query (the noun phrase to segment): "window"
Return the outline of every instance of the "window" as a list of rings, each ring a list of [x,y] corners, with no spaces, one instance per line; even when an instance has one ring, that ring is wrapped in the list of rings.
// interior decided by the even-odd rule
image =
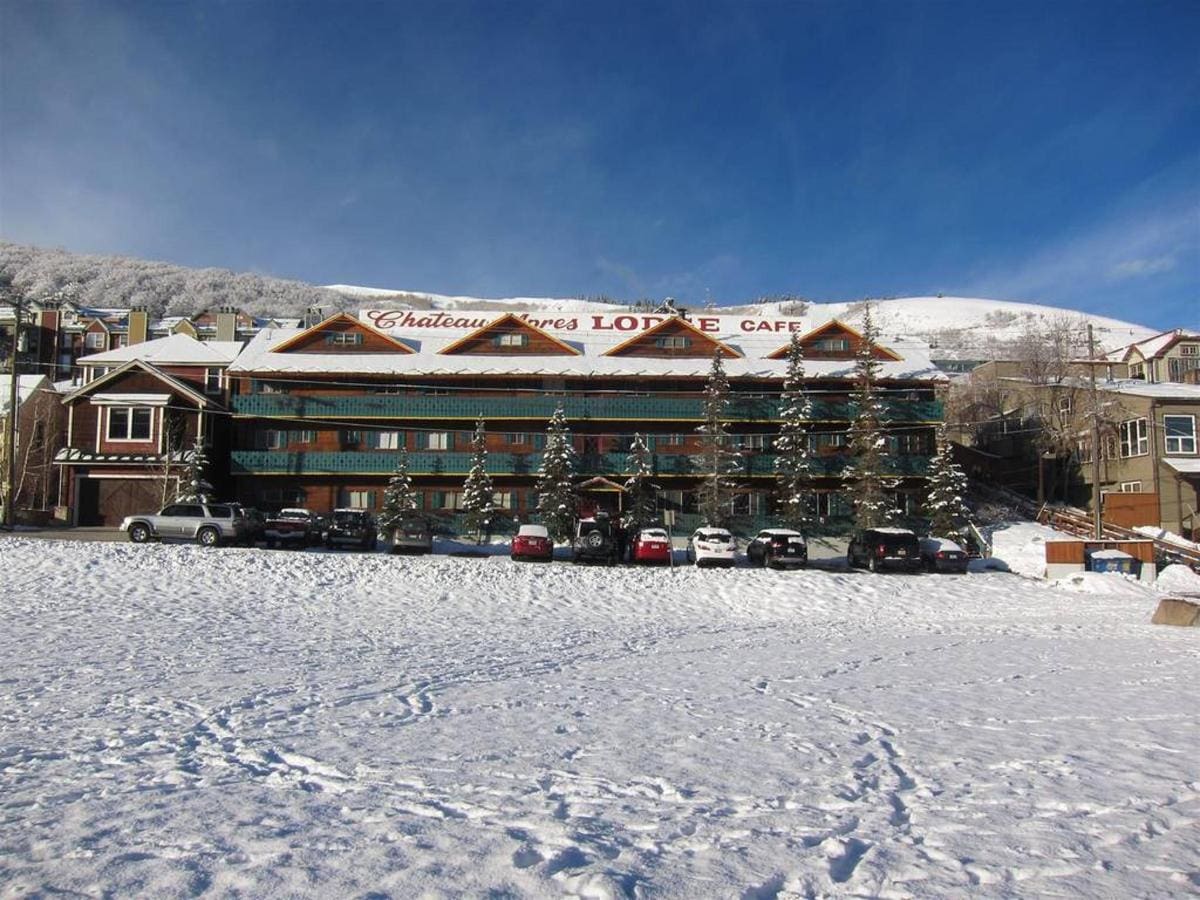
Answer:
[[[254,380],[252,383],[252,389],[254,393],[271,394],[279,394],[286,393],[284,389],[276,383],[264,381]]]
[[[527,445],[531,443],[530,435],[526,433],[508,433],[505,437],[506,443],[509,445]]]
[[[818,451],[833,452],[840,448],[844,447],[846,443],[846,434],[842,432],[817,432],[810,434],[810,447]]]
[[[1143,363],[1131,364],[1129,370],[1129,377],[1132,379],[1141,380],[1145,380],[1145,368]]]
[[[683,335],[656,336],[655,345],[660,349],[688,349],[691,345],[691,336]]]
[[[686,440],[686,436],[682,434],[669,434],[664,436],[663,437],[664,443],[669,446],[681,446],[685,444]]]
[[[529,338],[528,334],[522,333],[499,334],[494,340],[495,346],[503,348],[526,347],[529,342]]]
[[[1072,398],[1068,395],[1066,396],[1060,396],[1057,401],[1057,408],[1060,415],[1065,417],[1071,415],[1072,411]]]
[[[513,508],[513,493],[506,491],[501,492],[495,492],[493,495],[493,503],[496,508],[510,510]]]
[[[363,334],[358,332],[335,332],[326,335],[326,344],[333,346],[355,346],[363,344]]]
[[[1195,417],[1191,415],[1164,415],[1163,419],[1166,454],[1197,454]]]
[[[311,444],[316,442],[316,432],[313,430],[301,430],[292,433],[291,437],[293,442],[303,444]]]
[[[105,341],[106,335],[102,332],[99,331],[95,332],[88,332],[85,336],[85,347],[90,350],[102,350],[105,346]]]
[[[816,341],[814,347],[817,351],[826,352],[846,352],[850,350],[850,343],[848,338],[843,337],[839,338],[826,338]]]
[[[204,388],[205,392],[209,394],[220,394],[222,389],[222,370],[219,368],[206,368]]]
[[[351,490],[347,492],[347,507],[355,509],[371,510],[374,506],[374,491],[366,490]]]
[[[735,436],[736,446],[746,450],[758,452],[763,451],[769,446],[769,440],[766,435],[758,434],[745,435]]]
[[[1077,454],[1078,462],[1083,463],[1088,463],[1092,462],[1092,443],[1090,439],[1082,439],[1077,442]]]
[[[127,407],[111,407],[108,412],[108,422],[107,439],[111,441],[149,441],[151,437],[153,411],[149,408]]]
[[[1127,493],[1142,492],[1142,482],[1140,481],[1120,482],[1120,492]]]
[[[456,491],[435,491],[432,496],[433,498],[433,505],[434,509],[453,510],[461,508],[462,500],[462,492]]]
[[[1168,366],[1168,380],[1174,382],[1183,382],[1186,373],[1200,368],[1200,358],[1190,356],[1185,358],[1168,358],[1167,362]]]
[[[433,432],[426,435],[426,448],[432,450],[448,450],[452,445],[452,441],[450,433],[444,432]]]
[[[1184,356],[1200,356],[1200,344],[1184,344],[1180,346],[1180,353]]]
[[[1147,454],[1149,450],[1147,418],[1138,418],[1121,423],[1119,430],[1120,434],[1120,457],[1125,458]]]
[[[378,446],[380,449],[393,450],[399,449],[401,442],[401,432],[382,432],[378,433]]]
[[[286,447],[288,440],[288,436],[286,431],[278,430],[267,430],[264,434],[264,444],[266,449],[271,450],[277,450]]]
[[[340,443],[343,448],[355,447],[359,445],[361,441],[361,433],[357,430],[343,430],[341,433],[341,439]]]

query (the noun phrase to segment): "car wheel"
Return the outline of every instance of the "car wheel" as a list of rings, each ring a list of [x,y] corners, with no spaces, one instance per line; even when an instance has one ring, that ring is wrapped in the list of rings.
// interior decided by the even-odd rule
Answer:
[[[150,529],[144,524],[140,523],[136,523],[129,528],[128,533],[130,540],[135,543],[145,543],[149,541],[150,537]]]
[[[215,547],[219,541],[219,533],[213,528],[206,527],[201,529],[197,534],[196,539],[197,544],[206,547]]]

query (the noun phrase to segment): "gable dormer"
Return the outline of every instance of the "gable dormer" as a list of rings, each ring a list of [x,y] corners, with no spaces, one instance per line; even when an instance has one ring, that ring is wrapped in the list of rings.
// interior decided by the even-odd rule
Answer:
[[[84,345],[85,353],[94,353],[106,351],[111,348],[111,335],[109,326],[100,318],[96,318],[84,329]]]
[[[183,318],[170,329],[173,334],[183,334],[197,340],[199,339],[199,332],[193,323],[188,318]]]
[[[634,356],[658,358],[710,358],[717,353],[726,358],[740,358],[741,354],[726,344],[703,332],[682,317],[675,316],[664,320],[608,350],[604,356]]]
[[[541,356],[564,355],[580,356],[580,351],[513,313],[508,313],[442,348],[438,353],[449,355],[526,355]]]
[[[410,354],[415,351],[408,345],[377,330],[346,313],[338,313],[271,348],[271,352],[308,353],[397,353]]]
[[[854,360],[865,340],[861,333],[839,320],[834,319],[802,336],[800,342],[806,360]],[[887,361],[900,361],[902,357],[876,342],[872,347],[872,355],[875,359]],[[789,343],[767,355],[768,359],[784,359],[788,355]]]

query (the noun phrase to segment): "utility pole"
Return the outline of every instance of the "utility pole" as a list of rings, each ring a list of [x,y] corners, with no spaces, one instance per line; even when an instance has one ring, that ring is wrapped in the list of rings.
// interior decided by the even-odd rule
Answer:
[[[1092,429],[1092,444],[1093,516],[1094,538],[1098,540],[1102,539],[1101,449],[1100,442],[1099,411],[1096,381],[1096,365],[1093,326],[1090,322],[1087,326],[1090,382]]]
[[[15,509],[16,465],[17,461],[16,442],[18,411],[18,367],[17,362],[24,305],[21,299],[10,299],[6,301],[13,309],[14,321],[10,351],[10,379],[6,428],[6,456],[3,527],[7,530],[13,530],[15,521]]]

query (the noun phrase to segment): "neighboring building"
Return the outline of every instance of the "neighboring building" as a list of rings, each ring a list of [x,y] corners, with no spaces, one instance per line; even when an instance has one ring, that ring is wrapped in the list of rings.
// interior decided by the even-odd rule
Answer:
[[[62,499],[73,525],[117,525],[126,514],[157,508],[170,498],[191,454],[197,435],[202,439],[212,464],[208,479],[222,495],[233,489],[228,475],[229,437],[225,371],[242,349],[239,341],[201,341],[179,333],[79,359],[84,385],[63,398],[69,410],[66,446],[56,459],[64,473]]]
[[[1107,359],[1122,362],[1127,366],[1129,377],[1153,383],[1167,382],[1176,383],[1196,383],[1200,366],[1200,334],[1175,329],[1113,351],[1107,355]]]
[[[740,459],[731,513],[749,527],[773,514],[774,459],[770,446],[780,424],[779,401],[790,333],[804,333],[807,375],[813,395],[814,510],[833,525],[843,525],[851,507],[842,485],[855,355],[862,335],[836,320],[810,330],[803,320],[705,315],[603,314],[550,311],[517,314],[399,310],[334,316],[309,328],[263,329],[229,369],[235,427],[232,469],[240,501],[266,509],[303,505],[320,512],[347,506],[378,510],[400,446],[409,450],[409,469],[428,513],[450,520],[456,515],[470,460],[469,438],[477,416],[487,421],[490,473],[495,481],[498,505],[513,518],[526,519],[536,514],[535,482],[548,418],[561,404],[572,428],[585,513],[599,509],[619,514],[633,435],[644,434],[651,448],[662,509],[677,511],[680,529],[694,523],[704,388],[714,354],[721,353],[733,390],[727,418]],[[877,345],[890,419],[888,443],[898,506],[913,513],[923,498],[927,465],[942,409],[935,392],[947,380],[921,351],[899,353]]]
[[[972,372],[973,386],[990,385],[996,412],[979,430],[975,448],[1002,461],[993,470],[1009,472],[1008,485],[1028,489],[1030,480],[1045,472],[1067,473],[1066,500],[1090,507],[1097,495],[1101,496],[1104,520],[1124,526],[1153,525],[1187,536],[1195,535],[1200,526],[1197,516],[1200,469],[1197,422],[1200,417],[1200,385],[1097,377],[1096,398],[1100,422],[1100,484],[1094,482],[1091,384],[1077,375],[1040,385],[1020,376],[1018,364],[990,363]],[[1114,361],[1110,359],[1097,367],[1099,376]],[[1045,492],[1047,497],[1062,497],[1053,487]],[[1079,362],[1074,371],[1087,366]]]
[[[49,517],[55,503],[57,492],[57,470],[53,463],[55,454],[62,444],[65,416],[60,396],[49,379],[41,375],[19,375],[17,385],[16,453],[15,486],[16,501],[15,508],[22,518]],[[4,373],[0,378],[0,473],[6,473],[8,462],[8,420],[12,376]]]

